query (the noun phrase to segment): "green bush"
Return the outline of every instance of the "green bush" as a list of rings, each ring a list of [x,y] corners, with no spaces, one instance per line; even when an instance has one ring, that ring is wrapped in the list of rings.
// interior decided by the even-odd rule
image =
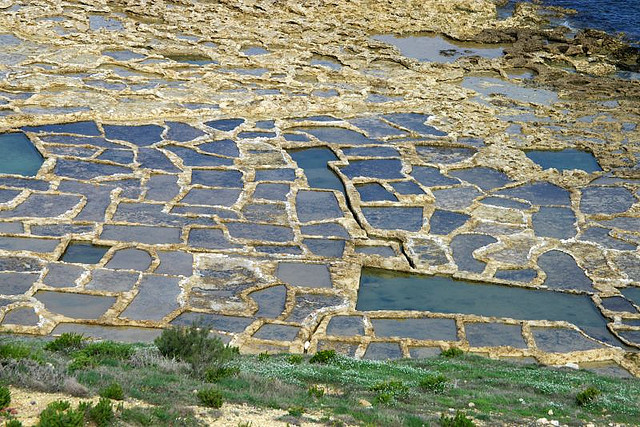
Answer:
[[[263,352],[258,355],[258,361],[265,361],[270,360],[271,356],[268,352]]]
[[[399,398],[406,397],[409,392],[409,387],[401,381],[390,380],[390,381],[379,382],[372,387],[371,388],[372,391],[377,392],[376,401],[378,403],[384,404],[388,404]]]
[[[289,355],[287,359],[288,363],[293,364],[301,364],[304,360],[304,359],[303,355],[299,354],[291,354],[293,355]]]
[[[452,358],[462,356],[464,353],[464,351],[456,347],[452,347],[448,349],[443,351],[442,350],[441,356],[448,358]]]
[[[11,395],[10,391],[7,387],[1,386],[0,387],[0,410],[6,408],[10,405],[11,401]]]
[[[208,328],[200,328],[196,324],[189,327],[176,327],[164,330],[160,336],[155,340],[155,344],[163,356],[180,360],[190,364],[195,374],[202,377],[207,370],[214,366],[220,366],[234,358],[238,353],[238,349],[233,347],[226,346],[218,337],[214,338],[210,337]]]
[[[12,359],[19,360],[29,358],[31,355],[31,349],[24,345],[13,343],[2,343],[0,346],[0,359]]]
[[[240,371],[239,367],[221,366],[212,366],[205,371],[204,378],[206,382],[215,383],[220,381],[225,378],[236,376]]]
[[[308,388],[308,394],[310,397],[321,398],[325,395],[325,390],[315,385],[313,385]]]
[[[95,359],[83,353],[78,353],[80,354],[76,354],[68,366],[68,371],[72,373],[76,371],[95,366],[97,363]]]
[[[395,399],[393,394],[388,392],[381,392],[376,395],[375,400],[376,403],[385,405],[388,404],[392,403]]]
[[[409,388],[406,384],[401,381],[390,380],[388,381],[380,382],[374,385],[371,389],[373,391],[382,393],[387,392],[391,393],[396,396],[400,396],[408,394]]]
[[[223,400],[223,396],[218,390],[211,388],[208,389],[203,389],[198,391],[197,396],[200,401],[204,406],[216,409],[222,408]]]
[[[446,385],[448,381],[446,377],[442,375],[427,375],[420,380],[419,385],[421,389],[435,393],[442,393],[445,389]]]
[[[50,351],[59,352],[67,352],[79,349],[83,347],[85,342],[85,338],[82,334],[70,333],[63,333],[58,337],[45,345],[45,349]]]
[[[335,350],[322,350],[317,352],[313,355],[309,361],[310,363],[327,364],[331,363],[337,359],[337,355]]]
[[[120,384],[115,382],[100,390],[98,394],[104,398],[116,400],[124,400],[124,392]]]
[[[467,418],[463,412],[457,411],[454,416],[448,416],[443,413],[440,418],[439,422],[442,427],[474,427],[475,425],[471,419]]]
[[[104,341],[87,344],[80,352],[90,357],[101,359],[106,359],[127,360],[132,356],[135,350],[133,345],[124,343],[119,343],[111,341]]]
[[[87,410],[87,415],[90,420],[95,423],[96,426],[100,427],[104,427],[109,425],[115,420],[115,416],[111,402],[106,398],[101,398],[98,403],[94,406],[90,406]]]
[[[41,412],[39,421],[37,425],[39,427],[80,427],[84,425],[84,411],[74,410],[68,401],[55,401],[51,403]]]
[[[580,392],[576,396],[576,404],[579,406],[587,406],[593,403],[598,397],[601,393],[601,391],[594,387],[588,387],[588,388]]]
[[[10,419],[6,421],[5,426],[6,427],[21,427],[23,426],[21,422],[18,420],[14,419]]]
[[[306,409],[301,406],[292,406],[294,407],[290,407],[288,410],[289,415],[295,417],[300,417],[304,414],[305,410]]]

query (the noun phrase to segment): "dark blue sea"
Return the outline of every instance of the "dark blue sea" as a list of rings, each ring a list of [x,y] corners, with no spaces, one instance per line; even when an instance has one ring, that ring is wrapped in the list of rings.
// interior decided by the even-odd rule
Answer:
[[[577,10],[579,14],[568,17],[565,24],[574,29],[589,28],[599,29],[614,34],[621,32],[625,33],[633,44],[640,44],[640,0],[543,0],[543,4],[553,6],[557,6]],[[504,13],[513,10],[513,1],[506,9],[502,11]]]

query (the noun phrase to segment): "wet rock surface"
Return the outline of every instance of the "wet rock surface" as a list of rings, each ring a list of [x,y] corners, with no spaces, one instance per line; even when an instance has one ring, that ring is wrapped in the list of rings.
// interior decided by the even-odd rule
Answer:
[[[638,299],[640,224],[640,131],[636,125],[640,95],[639,82],[612,77],[612,72],[638,70],[638,51],[611,37],[587,29],[570,38],[563,30],[539,28],[535,5],[522,5],[510,18],[498,20],[492,1],[430,0],[408,9],[397,2],[277,3],[272,2],[174,4],[122,1],[93,5],[59,0],[42,3],[9,2],[0,19],[4,32],[13,34],[0,55],[0,147],[16,156],[0,158],[0,326],[1,330],[45,335],[73,331],[104,338],[151,340],[162,327],[200,320],[247,353],[267,348],[297,352],[331,348],[359,357],[381,359],[431,354],[451,345],[479,349],[493,356],[534,357],[543,364],[612,360],[638,375],[640,370],[624,352],[640,347]],[[544,309],[529,318],[512,311],[501,317],[455,309],[396,307],[362,309],[359,293],[362,267],[445,276],[491,284],[495,291],[528,288],[561,298],[578,295],[608,329],[595,331],[572,316],[552,317]],[[583,153],[578,163],[562,156]],[[411,38],[415,30],[431,33]]]

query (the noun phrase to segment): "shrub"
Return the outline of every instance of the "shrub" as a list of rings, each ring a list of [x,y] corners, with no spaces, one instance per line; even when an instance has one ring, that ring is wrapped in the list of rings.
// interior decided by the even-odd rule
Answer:
[[[100,390],[99,393],[100,396],[107,399],[120,400],[124,400],[124,392],[120,384],[115,382]]]
[[[63,333],[58,337],[45,345],[45,349],[50,351],[59,352],[67,352],[79,349],[83,347],[85,341],[85,337],[81,334],[71,333]]]
[[[300,406],[292,406],[294,407],[290,407],[288,410],[289,415],[295,417],[300,417],[304,414],[305,410],[306,409]]]
[[[108,398],[101,398],[97,404],[93,407],[89,406],[86,412],[89,419],[95,423],[97,427],[102,427],[110,425],[115,418],[112,406]]]
[[[78,397],[85,397],[89,395],[89,390],[83,385],[79,383],[75,377],[68,377],[64,379],[62,386],[62,391],[73,396]]]
[[[409,387],[401,381],[390,380],[390,381],[379,382],[372,387],[371,388],[372,391],[377,392],[376,402],[383,404],[388,404],[395,400],[395,399],[405,397],[409,391]]]
[[[0,359],[12,359],[19,360],[29,358],[31,355],[31,349],[24,345],[13,343],[4,343],[0,345]]]
[[[11,359],[2,362],[0,377],[7,382],[19,387],[41,391],[52,392],[59,391],[66,377],[64,370],[55,360],[51,363],[43,363],[30,359],[15,360]]]
[[[239,367],[221,366],[214,366],[207,369],[204,375],[205,381],[212,383],[216,383],[225,378],[231,377],[237,375],[240,371]]]
[[[155,340],[155,344],[163,356],[170,358],[174,358],[189,363],[194,373],[202,377],[205,371],[213,366],[219,366],[229,361],[238,354],[238,349],[224,345],[219,338],[210,338],[208,328],[199,328],[197,324],[186,328],[182,327],[177,327],[164,330],[160,336]]]
[[[427,375],[421,379],[418,386],[424,390],[436,393],[442,393],[445,389],[446,385],[448,381],[446,377],[442,375]]]
[[[293,355],[289,355],[287,359],[288,363],[293,364],[301,364],[304,360],[304,359],[303,355],[299,354],[291,354]]]
[[[463,412],[457,411],[455,416],[448,416],[443,413],[440,418],[439,422],[442,427],[474,427],[475,425],[471,419],[467,418]]]
[[[308,394],[310,397],[321,398],[323,397],[325,393],[324,389],[315,385],[311,385],[308,390]]]
[[[258,361],[266,361],[270,359],[271,357],[271,355],[270,354],[266,352],[263,352],[258,355]]]
[[[588,387],[588,388],[580,392],[576,396],[576,402],[578,406],[587,406],[594,402],[598,397],[601,393],[601,391],[594,387]]]
[[[310,363],[327,364],[331,363],[337,359],[337,355],[335,350],[322,350],[317,352],[313,355],[309,361]]]
[[[394,397],[392,393],[387,392],[383,392],[378,394],[375,398],[375,402],[379,404],[389,404],[393,402],[394,401]]]
[[[388,381],[380,382],[371,387],[371,390],[382,393],[386,392],[391,393],[396,396],[400,396],[405,395],[409,392],[409,387],[401,381],[390,380]]]
[[[0,410],[6,408],[10,405],[11,401],[11,395],[10,391],[7,387],[1,386],[0,387]]]
[[[198,391],[197,396],[200,401],[204,406],[216,409],[218,409],[222,406],[223,402],[223,397],[221,393],[215,389],[211,388],[209,389],[203,389]]]
[[[441,356],[448,358],[453,358],[461,356],[465,353],[460,349],[456,347],[452,347],[443,351],[442,350]]]
[[[18,420],[14,419],[10,419],[5,423],[5,427],[21,427],[23,426],[21,422]]]
[[[129,365],[134,368],[157,367],[159,370],[172,373],[182,373],[190,370],[190,366],[188,363],[174,359],[169,359],[162,355],[156,347],[137,347],[127,363]]]
[[[103,359],[112,358],[110,359],[127,360],[134,354],[134,348],[132,344],[119,343],[111,341],[103,341],[89,344],[82,349],[81,353],[94,358]]]
[[[97,363],[95,359],[83,353],[80,353],[75,355],[75,356],[68,366],[68,371],[72,373],[79,370],[91,367],[96,365]]]
[[[37,425],[39,427],[81,427],[84,423],[84,411],[74,410],[68,401],[55,401],[51,403],[41,412],[39,421]]]

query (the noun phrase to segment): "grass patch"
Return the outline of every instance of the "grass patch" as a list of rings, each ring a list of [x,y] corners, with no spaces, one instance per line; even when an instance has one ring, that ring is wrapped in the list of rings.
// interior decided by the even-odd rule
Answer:
[[[0,343],[0,359],[10,359],[19,360],[23,359],[32,358],[33,354],[32,349],[27,346],[19,343]]]
[[[148,426],[183,426],[187,427],[192,426],[197,426],[198,424],[195,418],[191,412],[183,411],[168,406],[166,407],[140,408],[136,407],[121,410],[118,418],[124,423],[129,425]]]
[[[115,382],[120,385],[122,394],[158,406],[129,410],[115,408],[113,424],[138,425],[198,425],[192,413],[179,408],[202,404],[201,398],[214,407],[229,402],[285,410],[303,408],[305,414],[320,413],[335,425],[345,424],[399,426],[438,425],[442,422],[465,423],[462,417],[448,412],[448,407],[466,411],[466,418],[493,424],[521,425],[534,422],[537,418],[548,417],[548,410],[553,409],[553,418],[570,425],[592,422],[596,425],[614,423],[639,424],[640,380],[613,378],[579,370],[558,369],[496,361],[469,354],[414,360],[380,361],[357,360],[329,352],[321,353],[313,363],[305,357],[292,359],[292,355],[272,355],[261,360],[254,355],[239,355],[219,343],[210,344],[201,336],[195,338],[182,331],[194,345],[196,355],[206,348],[218,349],[225,356],[205,359],[208,365],[199,376],[185,360],[202,360],[200,354],[191,359],[191,352],[182,353],[181,359],[165,356],[154,346],[85,342],[82,348],[71,351],[43,352],[43,340],[19,339],[9,342],[28,349],[33,354],[41,353],[45,359],[43,364],[30,359],[3,359],[0,363],[2,378],[8,383],[29,387],[19,374],[49,376],[59,383],[69,376],[94,393],[113,398],[110,390]],[[52,418],[73,418],[74,411],[84,412],[84,422],[97,423],[88,419],[88,409],[67,408],[49,411]],[[587,405],[580,405],[577,395],[588,390],[587,385],[598,389],[601,393]],[[81,369],[67,370],[67,365],[88,359]],[[475,402],[475,407],[469,409],[468,402]],[[107,417],[106,403],[101,407]],[[443,412],[447,420],[439,419]]]

